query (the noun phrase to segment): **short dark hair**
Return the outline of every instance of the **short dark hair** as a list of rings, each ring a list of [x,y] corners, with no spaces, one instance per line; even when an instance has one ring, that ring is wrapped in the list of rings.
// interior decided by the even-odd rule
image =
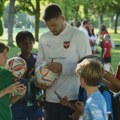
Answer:
[[[45,9],[43,17],[44,20],[47,21],[53,18],[55,18],[61,15],[62,15],[62,11],[59,5],[55,4],[51,3],[53,4],[49,4]]]
[[[101,32],[106,31],[107,31],[107,29],[105,25],[106,24],[101,24]]]
[[[85,59],[92,60],[94,60],[102,64],[104,64],[104,62],[102,58],[98,56],[94,55],[88,55],[83,57],[77,62],[80,63]]]
[[[1,53],[6,49],[8,51],[9,51],[9,47],[3,43],[1,41],[0,44],[0,53]]]
[[[90,23],[88,22],[90,21],[86,19],[85,18],[82,22],[83,25]]]
[[[29,38],[29,40],[33,41],[33,44],[35,42],[34,37],[32,33],[28,31],[20,31],[16,36],[16,42],[19,48],[19,44],[23,42],[25,39]]]

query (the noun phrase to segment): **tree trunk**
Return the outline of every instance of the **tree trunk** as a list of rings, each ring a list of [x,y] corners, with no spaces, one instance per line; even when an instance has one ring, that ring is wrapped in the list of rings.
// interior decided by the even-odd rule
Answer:
[[[114,15],[111,15],[109,23],[109,27],[112,29],[113,28],[114,20],[113,19]]]
[[[15,0],[10,0],[9,8],[8,15],[8,44],[9,46],[13,46],[13,32],[14,18],[14,10]]]
[[[35,41],[39,41],[39,25],[40,11],[40,1],[38,0],[36,0],[36,7],[35,20]]]
[[[118,19],[119,14],[117,12],[116,16],[114,29],[114,33],[117,33],[117,29]]]
[[[99,18],[99,27],[98,25],[99,29],[99,34],[100,36],[101,25],[103,22],[103,15],[104,14],[100,13]]]

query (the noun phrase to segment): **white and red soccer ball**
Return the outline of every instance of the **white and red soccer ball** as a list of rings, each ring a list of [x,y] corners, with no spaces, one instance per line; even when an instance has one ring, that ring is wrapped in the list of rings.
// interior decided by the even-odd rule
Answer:
[[[48,69],[47,66],[39,66],[35,72],[35,75],[38,83],[42,83],[43,84],[47,87],[49,87],[53,85],[57,79],[58,79],[59,75],[58,73],[55,73]]]
[[[27,63],[26,62],[23,58],[19,57],[13,57],[9,59],[6,64],[5,68],[11,71],[13,76],[19,79],[22,78],[23,74],[24,75],[27,70]]]

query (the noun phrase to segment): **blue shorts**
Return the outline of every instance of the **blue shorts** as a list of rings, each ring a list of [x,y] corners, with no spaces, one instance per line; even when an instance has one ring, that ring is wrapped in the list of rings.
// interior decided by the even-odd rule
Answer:
[[[16,103],[12,105],[11,108],[12,116],[12,120],[27,120],[25,119],[32,120],[37,120],[35,119],[40,118],[44,116],[44,112],[43,114],[42,109],[36,106],[27,106],[20,104]]]

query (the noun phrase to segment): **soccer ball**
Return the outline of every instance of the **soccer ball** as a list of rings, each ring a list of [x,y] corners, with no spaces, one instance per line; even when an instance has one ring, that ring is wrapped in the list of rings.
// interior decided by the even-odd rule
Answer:
[[[19,57],[14,57],[10,59],[9,59],[6,64],[5,68],[11,71],[14,77],[18,78],[18,79],[22,78],[22,77],[25,73],[27,70],[27,64],[25,60],[23,58]]]
[[[39,66],[35,72],[35,75],[38,83],[42,83],[45,84],[46,87],[50,87],[54,84],[52,83],[56,83],[54,82],[58,79],[59,75],[58,73],[55,73],[48,69],[47,66]]]

